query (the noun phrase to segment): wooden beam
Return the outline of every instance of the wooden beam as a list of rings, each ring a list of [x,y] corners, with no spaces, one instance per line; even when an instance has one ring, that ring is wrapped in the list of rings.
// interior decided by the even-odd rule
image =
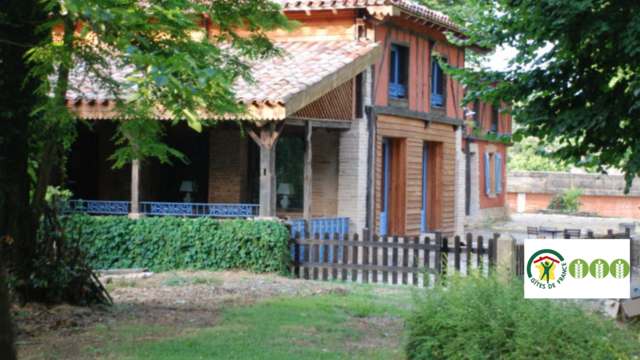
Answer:
[[[303,196],[303,213],[305,221],[305,234],[310,234],[310,228],[312,216],[311,210],[312,204],[312,123],[307,121],[305,128],[305,140],[304,163],[304,173]]]
[[[256,124],[252,122],[247,122],[243,124],[246,131],[260,148],[260,183],[259,200],[260,204],[259,213],[260,217],[276,217],[276,203],[277,199],[276,186],[276,169],[275,165],[276,157],[276,147],[277,141],[285,125],[285,121],[278,121],[264,124],[258,128]]]
[[[451,125],[462,126],[465,122],[461,119],[450,118],[433,112],[423,112],[411,110],[402,107],[384,106],[376,105],[372,106],[374,114],[379,114],[388,115],[407,118]]]
[[[309,122],[313,122],[312,126],[316,128],[324,128],[343,129],[347,130],[351,128],[353,122],[349,121],[319,121],[311,119],[299,118],[287,118],[287,126],[305,126]]]

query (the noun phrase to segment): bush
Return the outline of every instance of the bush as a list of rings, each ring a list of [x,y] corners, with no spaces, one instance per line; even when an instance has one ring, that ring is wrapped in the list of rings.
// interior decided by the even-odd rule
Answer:
[[[405,349],[409,360],[444,359],[629,359],[640,351],[640,344],[631,331],[616,327],[613,321],[585,311],[572,301],[540,300],[524,299],[523,281],[501,282],[494,277],[488,278],[476,276],[461,277],[457,276],[450,278],[446,289],[440,285],[416,296],[416,309],[406,321],[408,338]]]
[[[88,253],[88,259],[94,267],[100,269],[142,267],[157,271],[188,269],[203,269],[216,270],[242,268],[256,272],[270,272],[287,273],[290,256],[288,243],[290,236],[285,226],[271,221],[254,221],[239,219],[221,221],[207,218],[189,219],[170,217],[158,217],[133,220],[123,217],[106,216],[96,217],[83,214],[70,216],[67,225],[70,233],[80,237]]]
[[[557,210],[561,210],[578,211],[582,204],[578,198],[582,195],[583,189],[575,189],[573,188],[565,190],[565,194],[561,195],[557,194],[552,197],[548,206],[548,209]]]
[[[21,301],[34,301],[51,304],[66,303],[77,305],[83,305],[100,303],[105,304],[112,303],[93,274],[93,270],[87,259],[87,255],[77,238],[73,236],[65,223],[67,216],[60,215],[66,211],[67,200],[73,195],[67,190],[61,190],[50,186],[46,192],[45,203],[40,220],[40,224],[34,244],[29,253],[30,261],[21,263],[7,251],[7,259],[0,259],[7,262],[8,287],[19,296]],[[8,251],[21,251],[21,248],[10,248],[17,245],[11,241],[6,244]]]

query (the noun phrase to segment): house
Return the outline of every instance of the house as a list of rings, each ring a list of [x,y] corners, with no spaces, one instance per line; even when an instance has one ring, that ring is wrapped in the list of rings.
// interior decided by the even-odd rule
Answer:
[[[406,0],[363,0],[297,1],[279,0],[286,17],[304,24],[294,32],[274,31],[268,36],[288,54],[284,58],[264,60],[251,65],[257,84],[238,83],[234,86],[239,101],[249,108],[250,118],[242,120],[242,130],[235,121],[220,121],[216,126],[197,133],[183,126],[166,126],[167,142],[190,158],[188,164],[134,163],[131,168],[113,171],[106,159],[115,150],[110,140],[115,130],[113,104],[101,91],[90,86],[77,86],[81,91],[68,94],[68,106],[82,118],[94,123],[94,131],[82,130],[68,161],[69,186],[87,212],[139,215],[172,215],[289,217],[299,226],[309,222],[313,231],[359,232],[366,227],[380,234],[415,235],[440,229],[447,234],[462,233],[465,220],[464,204],[465,184],[465,144],[476,145],[478,155],[495,145],[480,145],[480,139],[470,140],[460,102],[463,96],[463,88],[443,73],[438,59],[459,67],[464,66],[465,49],[450,43],[444,32],[461,36],[459,27],[442,14]]]
[[[506,169],[508,144],[496,141],[492,141],[485,135],[492,134],[510,134],[512,130],[512,119],[510,114],[505,111],[507,107],[504,103],[493,105],[477,101],[468,105],[470,112],[468,120],[472,120],[473,125],[466,128],[463,140],[465,159],[465,181],[464,210],[467,217],[467,224],[471,224],[481,222],[488,218],[501,218],[507,216],[509,211],[506,199]]]

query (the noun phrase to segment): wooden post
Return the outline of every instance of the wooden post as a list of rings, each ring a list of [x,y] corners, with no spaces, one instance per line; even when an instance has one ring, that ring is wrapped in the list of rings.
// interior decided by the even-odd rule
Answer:
[[[276,187],[276,169],[275,165],[276,157],[276,144],[286,121],[278,122],[260,123],[244,123],[245,130],[260,148],[260,202],[259,217],[276,217],[276,202],[277,198]]]
[[[306,129],[305,138],[304,163],[304,173],[303,196],[303,216],[305,220],[305,229],[310,230],[311,224],[312,186],[312,125],[311,121],[307,121],[305,128]]]
[[[127,216],[132,219],[137,219],[141,217],[140,210],[140,198],[139,194],[140,178],[140,159],[136,159],[132,161],[131,170],[131,205],[130,212]]]

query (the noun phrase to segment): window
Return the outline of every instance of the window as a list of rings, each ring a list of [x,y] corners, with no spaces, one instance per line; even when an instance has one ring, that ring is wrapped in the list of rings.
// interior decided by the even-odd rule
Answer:
[[[474,116],[473,114],[474,127],[473,125],[474,130],[478,128],[480,125],[480,118],[481,120],[480,113],[480,104],[479,100],[475,100],[474,103],[473,108],[474,106]]]
[[[496,153],[485,152],[485,194],[491,197],[502,194],[502,157],[501,153],[496,152]]]
[[[496,106],[492,106],[491,126],[490,132],[498,132],[499,126],[499,108]]]
[[[436,107],[440,107],[444,106],[445,102],[445,88],[446,80],[445,75],[438,61],[438,57],[432,57],[432,66],[431,89],[431,105]]]
[[[408,62],[408,47],[394,44],[391,45],[390,62],[389,70],[390,68],[389,81],[389,97],[394,98],[408,98],[407,90]]]

